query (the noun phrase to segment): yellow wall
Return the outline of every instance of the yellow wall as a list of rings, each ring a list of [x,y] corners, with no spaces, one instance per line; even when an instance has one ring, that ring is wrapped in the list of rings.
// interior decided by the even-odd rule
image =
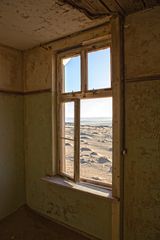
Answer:
[[[24,138],[23,133],[23,121],[24,113],[23,100],[23,96],[15,93],[20,91],[22,87],[21,64],[22,56],[21,52],[8,48],[0,46],[0,188],[1,192],[0,201],[0,219],[8,215],[16,209],[25,203],[25,189],[24,156],[24,146],[23,142]]]
[[[140,12],[127,17],[125,23],[125,88],[125,99],[126,103],[125,116],[125,138],[127,154],[124,160],[124,240],[141,240],[150,239],[155,240],[160,239],[160,227],[159,223],[160,209],[160,53],[160,7],[143,12]]]

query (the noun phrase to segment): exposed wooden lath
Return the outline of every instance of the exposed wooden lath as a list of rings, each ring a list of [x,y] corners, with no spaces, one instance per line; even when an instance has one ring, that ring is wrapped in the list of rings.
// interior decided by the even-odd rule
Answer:
[[[63,1],[71,5],[76,8],[77,8],[81,11],[85,13],[89,18],[93,19],[101,17],[108,15],[110,15],[110,13],[106,8],[101,2],[102,1],[96,0],[86,0],[88,1],[82,0],[65,0]]]
[[[63,2],[67,3],[78,9],[86,14],[89,18],[93,19],[103,17],[103,16],[110,15],[119,14],[124,16],[138,11],[153,7],[157,5],[160,5],[160,0],[63,0]]]

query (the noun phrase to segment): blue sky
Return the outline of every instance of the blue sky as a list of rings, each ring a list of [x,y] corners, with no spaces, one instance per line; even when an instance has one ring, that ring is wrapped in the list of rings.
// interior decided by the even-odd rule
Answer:
[[[88,89],[90,90],[95,89],[99,89],[103,88],[110,87],[110,50],[109,48],[107,49],[101,50],[88,53]],[[112,99],[110,98],[104,98],[100,99],[94,99],[82,100],[81,103],[81,117],[84,118],[107,117],[112,117]],[[64,59],[63,64],[64,64],[65,74],[65,92],[80,91],[81,86],[80,79],[81,81],[80,60],[80,56],[75,56],[75,57]],[[72,117],[73,115],[73,103],[67,104],[66,105],[66,117]]]

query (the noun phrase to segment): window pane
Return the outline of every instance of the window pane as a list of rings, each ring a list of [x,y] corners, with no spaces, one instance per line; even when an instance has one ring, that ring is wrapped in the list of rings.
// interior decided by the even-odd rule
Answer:
[[[68,138],[74,140],[74,102],[68,102],[63,104],[65,104],[65,136],[63,137]]]
[[[72,177],[74,176],[74,102],[68,102],[63,104],[63,109],[62,130],[62,144],[63,160],[63,164],[62,168],[64,173]]]
[[[101,98],[97,99],[81,100],[81,104],[80,135],[80,177],[83,178],[101,182],[106,183],[112,183],[112,98]]]
[[[63,143],[65,147],[65,153],[64,151],[65,156],[65,159],[63,168],[63,172],[73,178],[74,176],[74,141],[68,140],[63,139]]]
[[[111,87],[111,83],[110,64],[110,48],[108,48],[106,49],[100,50],[88,53],[88,88],[89,90],[106,88],[110,88]]]
[[[64,79],[63,78],[64,83],[64,87],[63,92],[68,93],[74,91],[72,92],[80,91],[81,89],[81,64],[80,55],[72,57],[69,58],[66,58],[62,60],[63,65],[63,69]]]

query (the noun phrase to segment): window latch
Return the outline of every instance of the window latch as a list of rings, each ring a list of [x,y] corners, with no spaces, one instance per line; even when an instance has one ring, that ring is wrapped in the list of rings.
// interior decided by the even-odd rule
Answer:
[[[127,149],[123,149],[122,152],[122,154],[124,157],[127,153]]]

